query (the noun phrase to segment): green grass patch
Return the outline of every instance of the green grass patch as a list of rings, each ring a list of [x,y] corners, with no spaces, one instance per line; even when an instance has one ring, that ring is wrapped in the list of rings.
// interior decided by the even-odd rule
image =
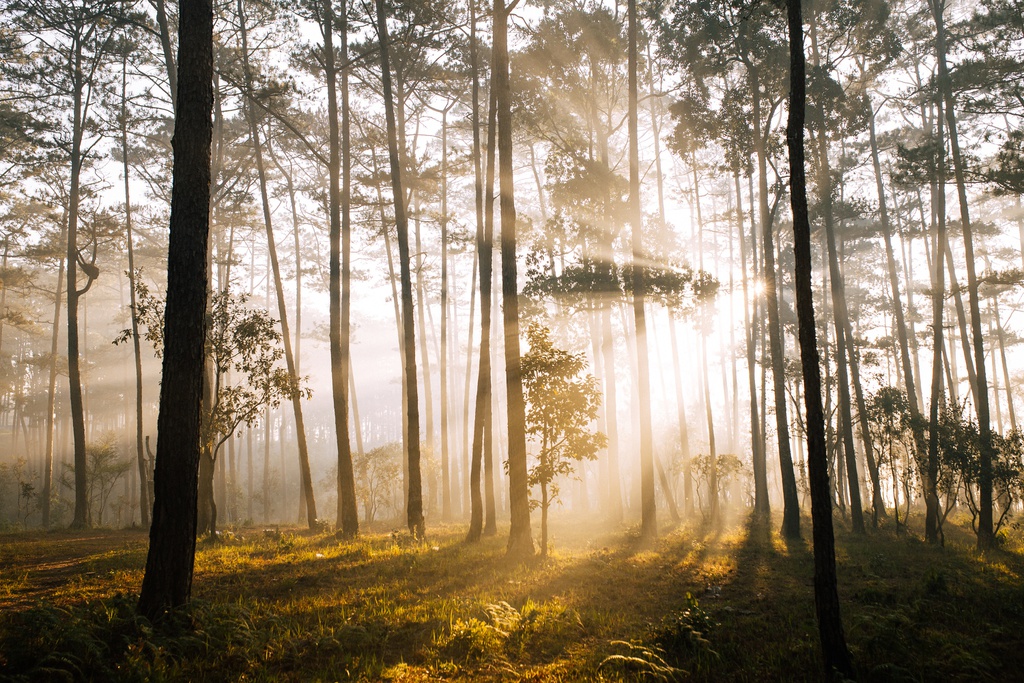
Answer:
[[[155,625],[135,615],[133,607],[145,559],[146,536],[142,532],[19,533],[0,536],[0,678],[19,681],[282,680],[492,680],[583,681],[587,680],[812,681],[822,678],[813,605],[811,552],[807,542],[787,544],[776,534],[740,525],[718,531],[682,526],[645,548],[628,529],[582,538],[568,525],[552,529],[559,534],[557,552],[545,562],[507,564],[502,537],[471,546],[462,543],[464,528],[454,525],[433,529],[427,544],[414,543],[406,534],[367,534],[351,542],[296,530],[239,529],[224,542],[200,542],[191,608]],[[1024,664],[1019,634],[1024,632],[1024,545],[1012,535],[1001,550],[980,556],[963,530],[949,530],[947,548],[932,547],[911,536],[879,530],[859,539],[839,526],[837,553],[844,623],[860,679],[884,681],[1013,680]]]

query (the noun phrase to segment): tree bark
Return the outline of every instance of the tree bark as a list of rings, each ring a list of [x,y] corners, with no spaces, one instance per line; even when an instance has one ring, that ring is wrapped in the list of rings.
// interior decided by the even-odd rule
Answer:
[[[650,399],[650,377],[645,313],[646,259],[642,236],[642,211],[640,193],[638,126],[637,102],[638,98],[638,23],[636,0],[628,0],[628,110],[629,162],[629,213],[632,226],[632,295],[637,355],[638,398],[640,419],[641,505],[641,537],[648,539],[656,538],[658,534],[656,515],[653,433]]]
[[[741,187],[738,166],[733,171],[736,202],[738,236],[740,247],[744,317],[744,332],[750,401],[750,431],[755,493],[754,512],[757,517],[765,520],[770,519],[770,504],[768,491],[766,458],[762,444],[759,438],[759,427],[760,423],[755,373],[756,363],[755,329],[751,322],[746,249],[746,241],[744,236]],[[795,526],[799,528],[798,508]],[[753,309],[756,311],[756,300]]]
[[[335,61],[333,0],[325,0],[323,31],[325,59],[325,72],[328,90],[329,149],[330,271],[330,336],[331,366],[334,418],[338,449],[338,479],[337,530],[343,537],[350,538],[358,534],[358,515],[348,416],[348,389],[350,328],[350,245],[351,241],[350,194],[350,133],[347,53],[348,49],[347,22],[347,6],[341,12],[341,55],[344,62],[341,71],[341,128],[339,140],[339,119],[337,89],[337,69]]]
[[[405,438],[408,455],[408,477],[407,526],[415,538],[422,540],[425,536],[425,531],[420,464],[420,434],[416,364],[415,337],[412,285],[410,266],[409,234],[401,171],[402,167],[398,142],[389,54],[390,46],[383,0],[376,0],[377,31],[381,57],[381,70],[388,141],[391,178],[398,241],[401,279],[402,321],[404,346],[407,428]]]
[[[126,49],[122,56],[122,68],[120,126],[122,164],[125,206],[125,220],[132,337],[135,379],[136,454],[138,470],[141,484],[139,495],[141,525],[144,529],[149,527],[150,504],[147,487],[147,470],[143,445],[143,384],[141,350],[137,314],[136,277],[129,173],[127,64],[128,54]]]
[[[471,515],[467,542],[479,541],[484,525],[484,503],[480,489],[481,467],[484,454],[485,440],[489,441],[491,403],[491,353],[490,344],[492,320],[493,223],[496,123],[496,104],[494,88],[490,89],[487,120],[486,173],[486,201],[480,152],[478,45],[476,34],[476,0],[471,0],[471,56],[473,67],[473,107],[475,198],[477,228],[476,235],[478,257],[481,317],[477,389],[475,398],[470,477]],[[491,508],[493,511],[493,490],[491,482]]]
[[[315,530],[317,523],[317,513],[308,453],[308,449],[301,404],[302,396],[298,389],[299,379],[296,369],[287,316],[287,310],[273,228],[263,153],[255,111],[251,100],[246,102],[245,111],[252,143],[259,183],[264,222],[275,288],[287,369],[295,388],[291,398],[296,428],[302,492],[305,500],[306,520],[309,530]],[[246,93],[247,100],[253,96],[252,77],[249,59],[246,23],[242,2],[238,0],[237,5]]]
[[[434,407],[432,385],[432,378],[426,320],[427,305],[424,278],[424,252],[421,241],[421,218],[420,193],[414,189],[411,194],[413,229],[415,244],[415,290],[416,300],[414,305],[419,331],[420,360],[422,369],[423,415],[422,432],[429,464],[435,456]],[[432,511],[436,510],[436,471],[431,466],[427,471],[426,491],[427,499],[424,507]],[[401,144],[400,149],[404,152],[408,149]],[[398,116],[398,122],[401,127],[402,116]],[[413,152],[413,166],[415,166],[415,152]],[[416,148],[416,135],[412,147]]]
[[[448,231],[447,176],[448,133],[447,108],[442,114],[441,203],[441,289],[440,302],[441,306],[439,367],[440,375],[440,417],[442,493],[442,520],[447,521],[451,520],[452,510],[451,469],[449,461],[448,350]]]
[[[800,0],[789,0],[788,17],[790,48],[790,100],[787,142],[790,157],[791,201],[794,224],[794,241],[797,308],[802,366],[805,388],[805,402],[812,508],[815,601],[819,632],[827,675],[839,674],[851,678],[853,671],[842,625],[836,579],[834,539],[821,394],[820,360],[817,349],[813,304],[810,229],[807,204],[804,154],[804,129],[806,80],[801,5]]]
[[[166,0],[152,0],[156,13],[157,24],[164,61],[168,79],[168,85],[172,107],[176,112],[177,106],[177,80],[178,76],[172,49],[169,23],[166,11]]]
[[[992,547],[994,540],[992,495],[993,483],[992,463],[993,455],[993,444],[990,421],[988,387],[984,357],[984,341],[982,335],[978,279],[976,271],[972,229],[966,192],[965,169],[959,144],[954,100],[951,81],[946,59],[946,36],[943,16],[944,0],[931,0],[931,6],[936,25],[936,35],[935,44],[939,75],[938,82],[940,94],[945,103],[945,114],[957,188],[964,244],[975,368],[977,379],[975,397],[980,438],[979,511],[977,539],[979,549],[984,550]]]
[[[817,143],[818,165],[818,191],[820,208],[823,219],[833,312],[833,321],[836,337],[836,361],[843,442],[850,501],[851,522],[854,533],[864,533],[865,529],[853,431],[853,414],[850,379],[849,375],[854,351],[854,342],[850,326],[843,278],[840,271],[833,212],[831,173],[828,152],[827,134],[825,129],[824,110],[818,128]],[[814,66],[820,69],[817,41],[816,20],[811,12],[811,37]],[[870,458],[870,434],[864,433],[864,442]]]
[[[1017,430],[1017,425],[1012,390],[1013,383],[1012,383],[1007,361],[1006,348],[1005,333],[999,310],[999,302],[998,295],[992,296],[993,308],[993,315],[996,327],[998,341],[1006,395],[1007,400],[1008,414],[1011,430]]]
[[[532,558],[535,551],[531,533],[525,427],[525,405],[521,371],[516,246],[516,211],[514,203],[512,129],[512,99],[509,70],[509,55],[507,39],[508,17],[517,0],[506,6],[503,0],[495,0],[493,10],[492,84],[496,100],[500,208],[502,288],[508,445],[509,500],[512,524],[506,554],[512,559]]]
[[[764,134],[761,129],[760,83],[755,69],[750,69],[750,84],[753,100],[754,144],[758,167],[759,197],[759,209],[762,232],[762,244],[764,265],[765,305],[768,316],[768,332],[773,380],[775,410],[784,505],[782,534],[788,538],[799,538],[799,503],[791,453],[785,389],[785,361],[777,292],[776,271],[772,222],[768,207],[767,164]]]
[[[57,354],[59,339],[59,325],[65,264],[65,257],[61,256],[59,261],[56,291],[54,301],[54,314],[52,328],[47,399],[46,428],[47,432],[46,437],[44,459],[44,474],[42,508],[42,523],[44,528],[49,528],[50,518],[50,503],[52,495],[52,479],[53,467],[56,389],[57,377]],[[62,225],[60,242],[63,243],[66,238],[66,228]],[[148,477],[143,475],[141,486],[145,487]]]
[[[77,277],[79,260],[78,234],[81,174],[84,157],[82,146],[86,113],[83,98],[84,81],[82,47],[79,41],[75,50],[72,143],[69,197],[67,252],[67,285],[68,327],[67,339],[68,353],[69,397],[74,447],[74,473],[75,493],[74,514],[71,527],[77,529],[85,528],[91,525],[87,475],[86,435],[80,363],[79,336],[79,300],[91,283],[91,277],[83,290],[78,289]]]
[[[684,495],[683,514],[686,518],[692,516],[694,511],[694,496],[692,476],[691,456],[688,431],[688,422],[683,392],[682,375],[677,336],[676,322],[670,315],[669,322],[670,343],[673,360],[673,370],[676,390],[677,412],[677,421],[678,425],[683,468],[683,491]]]
[[[902,368],[911,413],[913,417],[920,418],[921,414],[916,385],[914,368],[911,359],[907,330],[899,288],[897,269],[891,235],[892,231],[889,219],[875,128],[875,111],[872,106],[869,118],[869,140],[879,205],[879,214],[886,254],[891,295]],[[872,476],[874,518],[885,517],[885,508],[881,496],[880,483],[877,476]],[[934,489],[926,476],[925,481],[926,517],[931,518],[937,513],[937,508],[932,506]],[[915,443],[922,453],[923,433],[919,425],[914,430]],[[920,424],[919,418],[915,423]]]
[[[933,351],[929,437],[926,471],[928,482],[936,482],[938,474],[939,440],[939,416],[944,397],[942,392],[944,347],[943,342],[943,315],[945,303],[944,269],[945,253],[947,249],[945,195],[944,123],[941,115],[942,105],[941,99],[937,104],[940,114],[937,118],[937,148],[940,152],[939,161],[936,167],[938,190],[935,194],[936,204],[936,251],[933,260],[932,305]],[[926,540],[931,543],[940,543],[942,539],[942,520],[938,513],[938,502],[926,501],[929,507],[936,506],[934,517],[930,508],[926,517]]]
[[[209,226],[213,52],[213,8],[207,0],[181,0],[179,7],[179,51],[178,108],[175,115],[175,133],[172,143],[174,157],[168,262],[168,287],[164,331],[163,381],[161,385],[153,515],[147,560],[138,606],[139,612],[153,620],[165,611],[185,604],[190,598],[194,560],[196,525],[196,503],[200,441],[200,406],[203,378],[207,283],[206,260]]]

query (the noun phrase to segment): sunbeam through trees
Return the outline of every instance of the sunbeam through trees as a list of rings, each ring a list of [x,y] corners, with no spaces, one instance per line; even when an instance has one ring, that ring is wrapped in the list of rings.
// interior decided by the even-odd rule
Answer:
[[[1024,629],[1024,429],[1017,422],[1024,381],[1024,207],[1024,4],[1019,0],[626,0],[373,0],[69,0],[8,0],[0,4],[0,609],[0,678],[280,680],[1014,680],[1024,660],[1011,635]]]

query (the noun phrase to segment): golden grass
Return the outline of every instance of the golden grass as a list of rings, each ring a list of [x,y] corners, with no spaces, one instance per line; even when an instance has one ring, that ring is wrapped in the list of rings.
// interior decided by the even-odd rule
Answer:
[[[199,680],[614,680],[639,676],[636,670],[600,665],[625,640],[647,647],[674,642],[663,655],[679,677],[697,680],[819,680],[821,675],[813,607],[811,554],[807,542],[787,544],[777,534],[739,524],[719,531],[683,525],[647,547],[627,528],[582,536],[577,523],[554,526],[557,546],[548,561],[508,564],[501,536],[466,546],[462,525],[435,526],[424,545],[401,533],[372,533],[349,542],[296,529],[235,529],[224,542],[199,542],[191,627],[171,633],[132,622],[131,604],[141,582],[146,540],[143,532],[23,533],[0,536],[0,612],[19,615],[19,631],[0,624],[0,644],[8,648],[7,660],[0,654],[0,676],[31,672],[40,663],[18,649],[68,648],[79,670],[113,676]],[[839,523],[838,563],[846,629],[858,669],[865,680],[1010,680],[1024,663],[1018,636],[1024,632],[1024,563],[1016,537],[1004,549],[984,556],[974,551],[964,530],[949,530],[947,548],[933,548],[915,538],[876,529],[864,539],[847,534]],[[67,644],[72,637],[103,641],[97,652],[82,654]],[[54,613],[68,630],[50,634],[40,626]],[[110,630],[120,634],[117,646],[106,644]]]

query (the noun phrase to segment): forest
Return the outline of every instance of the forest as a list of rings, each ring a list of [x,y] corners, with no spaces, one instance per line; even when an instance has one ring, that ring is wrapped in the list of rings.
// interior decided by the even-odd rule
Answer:
[[[1024,663],[1024,433],[1015,412],[1024,396],[1024,234],[1024,2],[1018,0],[243,0],[1,0],[0,30],[0,680],[985,681],[1016,680]]]

